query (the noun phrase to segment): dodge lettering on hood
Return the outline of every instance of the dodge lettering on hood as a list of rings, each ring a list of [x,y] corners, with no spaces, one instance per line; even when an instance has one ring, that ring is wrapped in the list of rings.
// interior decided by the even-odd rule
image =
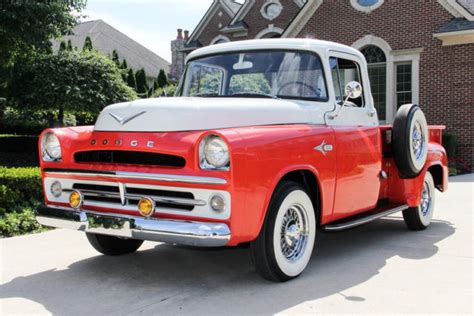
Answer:
[[[203,247],[230,247],[247,243],[257,270],[264,278],[275,281],[286,281],[301,275],[318,243],[317,231],[341,231],[401,211],[407,227],[412,230],[427,229],[433,216],[436,190],[447,190],[447,157],[441,142],[442,126],[428,126],[421,106],[408,103],[386,113],[391,125],[380,125],[370,86],[366,60],[358,50],[337,43],[305,39],[272,39],[227,43],[198,49],[188,56],[184,74],[175,96],[141,100],[111,105],[102,110],[94,126],[47,129],[42,133],[39,145],[45,202],[37,211],[37,220],[44,225],[84,231],[93,248],[106,255],[121,255],[136,251],[145,240]]]

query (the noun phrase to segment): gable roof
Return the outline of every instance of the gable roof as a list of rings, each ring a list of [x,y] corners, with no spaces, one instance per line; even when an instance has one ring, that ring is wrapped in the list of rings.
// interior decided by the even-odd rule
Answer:
[[[472,15],[474,15],[474,1],[470,0],[457,0],[457,3],[461,6]]]
[[[239,22],[243,20],[243,19],[247,14],[255,3],[255,0],[245,0],[244,4],[242,5],[240,9],[234,16],[229,25],[232,25]]]
[[[469,21],[474,21],[474,0],[437,0],[443,7],[455,17],[460,19],[452,22],[442,28],[439,32],[450,32],[454,28],[465,28],[470,29],[470,25]],[[307,1],[303,8],[291,23],[287,27],[281,37],[296,37],[323,2],[323,0],[314,0],[312,1]]]
[[[135,70],[144,69],[148,77],[156,77],[162,68],[168,74],[170,63],[142,45],[105,22],[100,19],[91,21],[80,23],[73,29],[73,35],[65,36],[62,40],[66,41],[70,40],[75,47],[82,49],[85,40],[88,35],[91,39],[94,48],[103,54],[112,55],[113,50],[117,50],[120,60],[125,59],[129,67]],[[58,41],[53,41],[53,51],[58,51],[61,39]]]
[[[243,5],[233,0],[214,0],[213,2],[188,39],[187,44],[189,44],[197,40],[200,35],[207,25],[209,21],[218,11],[219,7],[222,7],[227,14],[230,18],[234,17],[237,12],[238,12]]]

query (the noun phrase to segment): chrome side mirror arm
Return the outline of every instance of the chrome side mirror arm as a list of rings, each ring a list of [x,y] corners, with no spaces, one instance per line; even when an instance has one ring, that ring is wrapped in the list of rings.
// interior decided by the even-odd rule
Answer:
[[[356,81],[350,81],[345,87],[345,93],[347,97],[345,99],[341,106],[337,109],[335,113],[331,114],[328,115],[328,118],[332,120],[336,118],[340,113],[343,107],[345,107],[349,99],[354,99],[359,98],[362,94],[362,87],[360,83]]]

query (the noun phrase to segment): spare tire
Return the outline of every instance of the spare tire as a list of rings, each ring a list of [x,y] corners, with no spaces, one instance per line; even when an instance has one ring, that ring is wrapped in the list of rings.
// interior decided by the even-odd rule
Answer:
[[[418,105],[410,104],[405,104],[399,108],[395,117],[392,133],[392,147],[395,163],[402,178],[411,178],[416,176],[420,173],[424,166],[427,158],[427,147],[429,139],[428,127],[426,119],[422,111]]]

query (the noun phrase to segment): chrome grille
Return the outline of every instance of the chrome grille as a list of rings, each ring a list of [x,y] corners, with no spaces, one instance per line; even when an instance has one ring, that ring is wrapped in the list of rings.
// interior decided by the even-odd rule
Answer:
[[[83,194],[85,203],[90,202],[96,202],[114,204],[115,207],[119,205],[137,205],[139,200],[144,197],[148,197],[154,200],[157,208],[173,209],[187,211],[192,211],[195,206],[202,206],[206,205],[206,201],[195,199],[193,194],[190,192],[186,192],[162,190],[151,189],[135,187],[127,187],[127,184],[121,183],[116,183],[109,185],[101,185],[81,183],[74,183],[72,189],[80,191]]]

